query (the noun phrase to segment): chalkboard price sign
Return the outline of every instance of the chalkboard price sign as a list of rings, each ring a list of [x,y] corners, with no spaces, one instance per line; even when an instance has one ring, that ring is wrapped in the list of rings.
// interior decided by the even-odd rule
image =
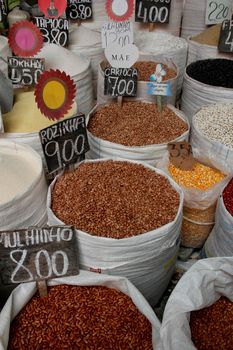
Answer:
[[[0,0],[0,22],[4,22],[6,20],[7,16],[6,6],[5,5],[4,0]]]
[[[136,0],[135,9],[135,21],[137,22],[150,23],[169,23],[171,0]]]
[[[8,58],[8,75],[10,79],[11,79],[13,84],[29,86],[32,86],[37,84],[41,74],[45,69],[45,64],[44,59],[34,58],[9,57]]]
[[[115,68],[111,67],[109,68],[105,68],[104,73],[105,78],[104,81],[104,94],[116,97],[119,96],[124,96],[133,97],[137,96],[137,82],[138,74],[137,69],[133,68]]]
[[[36,25],[40,30],[43,36],[44,42],[47,43],[51,43],[59,45],[64,47],[68,45],[69,35],[69,22],[67,19],[59,18],[51,18],[39,17],[35,17],[35,23]]]
[[[44,129],[39,132],[41,143],[45,157],[48,169],[48,173],[52,173],[64,168],[69,165],[74,164],[80,159],[82,155],[86,153],[89,149],[89,145],[87,136],[85,120],[85,116],[81,115],[60,122],[56,124]]]
[[[223,21],[220,33],[219,43],[218,46],[218,50],[221,52],[233,52],[233,20],[226,20],[224,21]]]
[[[78,274],[77,252],[74,231],[70,226],[54,226],[52,227],[39,228],[35,227],[23,230],[0,232],[0,275],[3,284],[7,285],[35,281],[46,280],[63,276],[76,275]]]
[[[92,10],[92,0],[68,0],[68,5],[66,11],[67,18],[68,18],[74,21],[77,20],[84,20],[91,19],[93,15]]]

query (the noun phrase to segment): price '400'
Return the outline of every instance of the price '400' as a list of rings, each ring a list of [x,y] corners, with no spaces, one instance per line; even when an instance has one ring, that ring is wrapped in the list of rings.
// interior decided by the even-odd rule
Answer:
[[[58,277],[62,276],[66,274],[69,268],[69,260],[67,254],[63,251],[59,250],[54,252],[50,255],[47,250],[44,249],[37,252],[33,262],[30,266],[31,266],[31,270],[27,265],[27,268],[24,264],[26,260],[28,253],[26,249],[23,250],[19,249],[11,252],[10,255],[11,260],[17,265],[11,276],[12,283],[17,283],[28,282],[32,281],[36,279],[48,279],[53,276]],[[17,279],[17,275],[24,276],[21,280]],[[59,270],[58,267],[58,259],[59,261]],[[33,274],[34,270],[36,272]]]
[[[156,23],[164,23],[168,22],[169,11],[167,7],[165,6],[159,7],[155,5],[150,7],[151,8],[144,7],[142,0],[139,4],[138,9],[137,16],[140,20],[141,18],[143,22]],[[160,0],[159,3],[164,2],[164,4],[169,4],[171,0]]]

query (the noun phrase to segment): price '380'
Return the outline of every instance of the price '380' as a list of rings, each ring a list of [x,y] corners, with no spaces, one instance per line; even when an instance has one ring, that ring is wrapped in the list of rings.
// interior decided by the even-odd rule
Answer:
[[[68,35],[66,31],[62,31],[56,28],[51,29],[51,31],[45,28],[41,28],[40,30],[42,33],[44,40],[45,43],[51,43],[56,44],[62,46],[66,46],[67,42],[68,42]]]

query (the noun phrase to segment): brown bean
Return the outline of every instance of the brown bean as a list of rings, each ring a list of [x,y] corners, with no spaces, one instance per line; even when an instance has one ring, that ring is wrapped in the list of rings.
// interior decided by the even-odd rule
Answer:
[[[63,349],[104,350],[128,350],[132,349],[139,350],[152,350],[152,328],[150,323],[145,316],[141,314],[130,298],[126,295],[119,291],[105,287],[97,286],[85,287],[61,285],[49,288],[48,298],[41,298],[36,294],[13,321],[11,325],[8,350],[59,350]],[[37,320],[42,321],[43,326],[38,326]]]
[[[52,192],[52,209],[58,218],[68,225],[72,225],[79,229],[94,235],[119,239],[138,235],[160,227],[174,220],[178,211],[179,203],[179,195],[166,178],[147,168],[142,165],[130,163],[125,161],[100,161],[98,162],[81,164],[73,173],[67,173],[57,181]]]
[[[209,307],[199,310],[191,312],[190,325],[192,337],[192,340],[198,350],[233,350],[233,302],[222,296],[219,300]]]
[[[88,126],[88,130],[95,136],[108,141],[127,146],[140,146],[167,143],[174,140],[188,130],[188,125],[180,118],[168,107],[164,107],[162,112],[158,114],[156,105],[152,103],[136,102],[124,102],[122,109],[117,103],[112,103],[99,109],[90,119]]]

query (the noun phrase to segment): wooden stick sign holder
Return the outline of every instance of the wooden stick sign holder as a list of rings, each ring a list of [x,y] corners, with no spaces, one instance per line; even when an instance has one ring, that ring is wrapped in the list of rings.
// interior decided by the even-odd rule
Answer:
[[[152,32],[154,29],[154,23],[149,23],[149,32]]]
[[[118,106],[121,108],[123,107],[123,96],[118,96],[117,99]]]
[[[37,281],[37,286],[40,297],[46,297],[48,294],[47,288],[47,284],[45,280],[39,280],[41,281]]]

